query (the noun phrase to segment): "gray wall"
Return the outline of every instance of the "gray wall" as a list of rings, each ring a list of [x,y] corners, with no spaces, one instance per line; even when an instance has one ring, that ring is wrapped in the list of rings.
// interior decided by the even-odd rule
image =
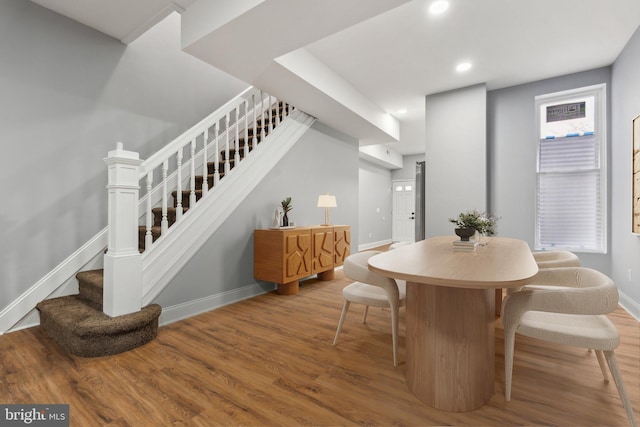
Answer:
[[[5,203],[0,204],[0,241],[5,247],[0,253],[0,311],[106,226],[106,169],[103,159],[119,140],[124,142],[126,149],[140,152],[143,159],[243,90],[248,86],[179,50],[179,16],[172,16],[127,47],[114,39],[25,0],[0,0],[0,140],[2,151],[0,158],[0,179]]]
[[[274,210],[285,197],[292,197],[293,209],[288,217],[298,225],[306,226],[324,223],[324,209],[316,207],[318,196],[327,192],[336,196],[337,207],[330,210],[330,223],[351,225],[351,251],[357,251],[359,230],[358,221],[358,141],[340,134],[317,122],[269,174],[260,183],[234,213],[178,274],[171,283],[159,296],[156,301],[165,308],[256,283],[253,274],[253,230],[271,227]],[[265,283],[265,290],[274,285]]]
[[[391,170],[373,164],[360,158],[359,165],[359,196],[360,200],[359,207],[359,238],[360,248],[370,248],[390,242],[392,237],[392,216]]]
[[[391,171],[391,179],[392,181],[396,180],[415,179],[416,175],[416,163],[418,162],[425,161],[425,154],[418,154],[412,155],[403,156],[403,168]]]
[[[634,309],[636,317],[640,318],[640,236],[631,234],[631,180],[632,176],[631,161],[632,146],[631,129],[632,119],[640,114],[640,27],[612,66],[612,119],[610,123],[612,132],[610,172],[611,180],[611,225],[610,229],[611,253],[611,276],[621,291],[634,301],[621,301]]]
[[[488,105],[489,185],[489,209],[501,218],[497,226],[497,234],[527,241],[530,247],[534,249],[535,225],[536,163],[536,120],[534,104],[534,96],[603,83],[607,83],[608,117],[608,134],[611,135],[610,103],[611,76],[610,67],[594,70],[531,83],[489,92],[487,101]],[[608,274],[610,270],[608,255],[594,254],[579,254],[584,265],[590,266]],[[609,136],[609,148],[613,142]],[[612,169],[609,161],[609,176]]]
[[[486,130],[486,86],[483,84],[452,91],[426,96],[426,146],[425,227],[426,237],[453,234],[453,224],[448,222],[448,218],[457,216],[459,212],[475,209],[482,211],[487,209],[486,160],[487,153]]]

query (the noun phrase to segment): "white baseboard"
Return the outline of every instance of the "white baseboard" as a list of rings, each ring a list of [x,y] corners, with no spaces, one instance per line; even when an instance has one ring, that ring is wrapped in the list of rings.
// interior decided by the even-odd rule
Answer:
[[[169,324],[213,310],[236,302],[254,297],[274,290],[276,285],[270,284],[261,284],[256,283],[239,288],[216,294],[174,306],[163,308],[159,321],[160,326]]]
[[[358,251],[361,251],[366,250],[385,245],[390,244],[393,242],[391,239],[386,239],[388,240],[385,240],[363,244],[358,246]]]
[[[275,284],[261,284],[255,283],[240,288],[227,291],[163,309],[159,321],[160,326],[169,324],[243,300],[251,298],[275,290]],[[14,332],[23,329],[39,326],[39,316],[35,308],[29,315],[8,332]]]
[[[8,332],[31,327],[33,322],[35,307],[37,303],[48,298],[76,293],[78,286],[75,274],[82,269],[102,268],[102,256],[108,243],[108,229],[105,228],[72,254],[0,312],[0,335]],[[74,288],[75,292],[70,292],[66,290]]]
[[[637,320],[640,321],[640,304],[632,299],[627,295],[619,291],[619,305]]]

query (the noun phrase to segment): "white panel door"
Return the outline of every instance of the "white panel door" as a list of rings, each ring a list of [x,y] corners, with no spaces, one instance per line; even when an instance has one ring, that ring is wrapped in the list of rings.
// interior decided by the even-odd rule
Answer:
[[[415,242],[415,180],[392,181],[393,188],[392,239],[395,242],[402,241]]]

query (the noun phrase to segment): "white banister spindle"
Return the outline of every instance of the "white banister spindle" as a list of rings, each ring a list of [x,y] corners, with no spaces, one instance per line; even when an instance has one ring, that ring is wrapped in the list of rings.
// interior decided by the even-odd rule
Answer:
[[[239,105],[235,107],[235,142],[234,147],[235,145],[234,156],[234,167],[237,167],[239,165],[240,161],[239,128],[240,121],[239,120],[239,110],[240,112]]]
[[[276,109],[276,124],[274,125],[278,126],[279,125],[281,120],[280,116],[281,114],[280,106],[280,102],[276,97],[276,103],[275,101]]]
[[[255,148],[257,144],[257,106],[255,94],[252,95],[253,113],[253,124],[254,128],[253,129],[253,133],[252,138],[253,136],[253,147]]]
[[[151,170],[146,177],[147,202],[146,213],[146,220],[145,243],[145,251],[150,249],[153,242],[152,228],[153,224],[153,217],[152,208],[153,208],[151,195],[153,186],[153,173]]]
[[[167,215],[168,205],[167,201],[168,197],[168,185],[167,181],[168,171],[168,159],[165,159],[163,163],[162,170],[162,178],[163,182],[162,184],[163,188],[162,201],[162,209],[161,230],[161,234],[165,234],[168,229],[168,213]]]
[[[265,138],[266,118],[266,111],[264,107],[264,103],[265,101],[263,92],[261,90],[260,94],[261,98],[261,106],[260,104],[262,116],[261,119],[261,142],[263,142]]]
[[[218,123],[214,123],[213,127],[214,137],[214,186],[217,185],[220,179],[219,166],[219,148],[218,127]]]
[[[202,188],[202,195],[203,197],[207,194],[208,190],[208,156],[207,152],[208,138],[208,129],[205,129],[203,137],[203,162],[202,173],[203,177]]]
[[[182,195],[182,171],[183,151],[184,147],[180,147],[177,153],[176,159],[177,161],[177,195]],[[182,197],[176,197],[176,223],[180,221],[182,217],[183,213]]]
[[[191,147],[190,170],[190,190],[189,207],[194,208],[196,204],[195,181],[196,166],[195,163],[196,142],[195,138],[191,140]],[[178,193],[177,197],[182,197],[182,195]]]
[[[268,95],[268,104],[269,112],[268,110],[269,122],[268,124],[269,128],[269,132],[270,134],[273,130],[273,106],[271,98],[271,95]]]
[[[225,117],[225,128],[226,140],[225,144],[224,167],[224,172],[226,176],[230,171],[230,165],[229,160],[230,154],[229,150],[230,140],[230,136],[229,121],[230,123],[229,113],[227,113]]]
[[[248,155],[249,151],[249,146],[248,125],[248,116],[249,118],[248,109],[248,102],[246,99],[244,102],[244,153],[245,157]]]
[[[118,142],[115,150],[109,152],[105,161],[108,171],[108,182],[107,186],[108,196],[108,249],[104,257],[103,298],[103,312],[107,315],[113,317],[136,312],[140,310],[142,303],[142,259],[139,251],[138,237],[139,168],[142,163],[137,152],[124,151],[122,143]]]

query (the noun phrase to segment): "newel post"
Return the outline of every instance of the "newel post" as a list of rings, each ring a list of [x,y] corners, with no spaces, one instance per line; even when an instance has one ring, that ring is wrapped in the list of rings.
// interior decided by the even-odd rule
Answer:
[[[104,257],[104,280],[103,309],[104,313],[112,317],[136,312],[141,309],[142,301],[142,268],[141,255],[138,249],[138,233],[139,167],[142,162],[138,153],[123,150],[123,143],[117,142],[116,150],[110,151],[104,160],[108,169],[108,250]]]

